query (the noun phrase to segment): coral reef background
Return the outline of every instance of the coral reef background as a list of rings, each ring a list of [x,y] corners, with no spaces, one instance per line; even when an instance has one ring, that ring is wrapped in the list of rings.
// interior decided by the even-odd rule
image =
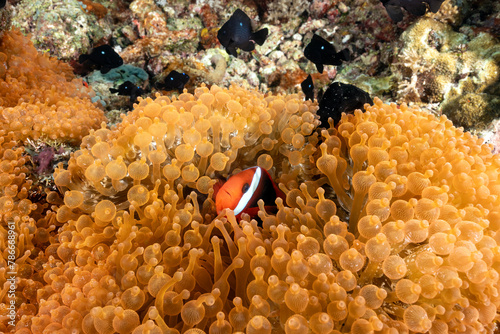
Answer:
[[[227,86],[230,82],[271,92],[297,92],[299,84],[309,73],[313,74],[317,90],[321,91],[332,79],[357,85],[371,94],[388,100],[418,104],[436,113],[445,113],[459,126],[463,126],[466,130],[481,131],[492,127],[492,121],[498,118],[499,48],[498,44],[500,4],[496,1],[482,0],[446,0],[438,13],[419,18],[408,15],[397,25],[392,23],[379,0],[321,0],[228,1],[224,0],[198,1],[156,1],[152,0],[118,1],[22,1],[2,11],[11,13],[13,26],[30,35],[37,48],[66,61],[73,60],[96,45],[106,43],[114,45],[126,62],[147,71],[153,81],[161,80],[172,69],[182,70],[192,77],[191,88],[203,82]],[[241,8],[260,25],[269,29],[270,35],[266,43],[257,49],[259,58],[243,53],[238,58],[230,57],[221,49],[216,37],[217,29],[237,8]],[[349,48],[354,59],[340,68],[330,67],[324,75],[315,73],[314,66],[304,58],[302,51],[315,31],[332,42],[338,49]],[[112,103],[107,109],[120,108]],[[109,92],[104,100],[108,102]]]
[[[498,332],[500,241],[500,162],[497,126],[500,107],[500,3],[486,0],[446,0],[438,13],[418,18],[408,15],[397,25],[390,21],[382,4],[374,0],[183,1],[179,0],[89,1],[21,1],[10,1],[0,12],[0,246],[0,332],[10,333],[319,333]],[[277,200],[277,214],[261,209],[258,222],[245,214],[239,222],[229,210],[217,216],[214,204],[214,183],[255,164],[267,170],[286,195],[286,201]],[[375,105],[345,116],[337,127],[318,128],[317,102],[305,101],[299,84],[311,72],[319,95],[333,79],[359,86],[375,97]],[[217,29],[239,7],[271,33],[267,41],[254,52],[231,57],[217,43]],[[350,48],[354,59],[340,67],[328,66],[324,74],[317,74],[313,64],[303,58],[303,49],[315,31],[339,48]],[[106,42],[114,46],[127,64],[107,74],[89,73],[76,62],[78,55]],[[187,72],[192,79],[184,92],[168,94],[153,88],[173,69]],[[129,111],[128,97],[110,96],[109,89],[129,80],[150,92]]]

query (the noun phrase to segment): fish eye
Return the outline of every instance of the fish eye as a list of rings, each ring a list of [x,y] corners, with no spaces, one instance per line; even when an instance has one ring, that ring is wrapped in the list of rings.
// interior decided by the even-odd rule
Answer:
[[[309,85],[308,87],[311,88],[313,86]]]
[[[324,46],[321,46],[321,50],[324,50]]]
[[[245,193],[247,192],[249,188],[249,184],[247,183],[245,183],[242,188],[242,192]]]
[[[241,25],[239,26],[243,26],[242,22],[238,23]]]
[[[102,52],[100,53],[104,55],[105,53],[105,51],[100,51]]]
[[[172,78],[170,78],[170,80],[175,80]]]

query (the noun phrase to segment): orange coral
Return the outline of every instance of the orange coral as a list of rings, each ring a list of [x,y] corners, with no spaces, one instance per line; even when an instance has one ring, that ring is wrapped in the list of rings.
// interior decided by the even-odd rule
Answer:
[[[35,139],[46,137],[53,140],[70,141],[77,142],[88,133],[89,129],[99,127],[100,123],[105,120],[103,112],[90,102],[91,90],[83,86],[82,81],[74,77],[70,66],[46,55],[38,53],[30,40],[17,31],[3,32],[0,43],[0,120],[2,128],[7,131],[13,131],[19,140],[24,140],[28,138]]]
[[[343,117],[339,127],[321,131],[321,145],[317,148],[315,105],[298,95],[268,96],[234,87],[228,89],[199,87],[191,94],[185,92],[173,101],[164,96],[142,100],[114,131],[104,128],[92,132],[82,141],[82,149],[71,157],[68,168],[55,171],[55,181],[65,199],[50,192],[48,201],[60,206],[56,220],[64,225],[57,231],[57,239],[33,260],[33,279],[19,282],[26,290],[19,302],[17,333],[34,333],[82,331],[86,333],[230,333],[234,332],[259,333],[420,332],[494,332],[500,304],[498,295],[499,231],[500,158],[478,139],[456,128],[445,117],[437,118],[417,109],[384,104],[378,99],[365,111]],[[216,174],[227,176],[256,163],[269,170],[286,194],[286,201],[277,200],[278,214],[259,213],[263,229],[246,215],[239,223],[230,210],[216,217],[212,186]]]

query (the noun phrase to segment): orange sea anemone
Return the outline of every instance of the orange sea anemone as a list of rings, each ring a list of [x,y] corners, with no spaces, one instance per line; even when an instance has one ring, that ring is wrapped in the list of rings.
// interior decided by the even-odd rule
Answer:
[[[142,100],[115,129],[100,128],[84,138],[80,150],[73,154],[66,169],[60,166],[53,175],[63,199],[51,191],[47,200],[58,208],[56,220],[41,235],[34,226],[25,249],[38,254],[18,261],[27,274],[18,280],[16,333],[176,333],[322,333],[495,332],[500,302],[498,291],[500,206],[499,158],[481,140],[454,127],[445,117],[437,118],[422,111],[375,100],[375,104],[342,119],[338,127],[317,132],[316,106],[299,95],[267,95],[233,86],[228,89],[203,86],[172,100],[164,96]],[[217,217],[211,189],[217,175],[228,176],[256,164],[269,171],[286,195],[286,200],[277,199],[278,213],[274,215],[261,210],[262,229],[246,215],[238,222],[230,209]],[[17,221],[18,231],[28,223]],[[3,306],[9,301],[3,292]]]
[[[101,122],[105,120],[104,113],[91,102],[93,92],[84,86],[81,79],[77,79],[73,74],[70,66],[37,51],[30,40],[17,31],[7,31],[0,34],[0,127],[7,132],[12,131],[16,136],[17,140],[38,139],[78,142],[88,133],[91,128],[98,128]]]

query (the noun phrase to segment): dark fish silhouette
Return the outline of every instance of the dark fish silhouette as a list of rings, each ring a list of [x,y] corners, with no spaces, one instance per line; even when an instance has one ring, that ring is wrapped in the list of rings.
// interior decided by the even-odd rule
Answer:
[[[426,12],[428,6],[433,13],[436,13],[439,9],[444,0],[381,0],[388,14],[393,21],[397,23],[403,20],[403,13],[401,9],[402,7],[411,14],[417,16],[423,16]]]
[[[314,86],[313,81],[311,75],[307,75],[309,76],[301,83],[302,92],[303,91],[305,95],[305,99],[308,100],[314,101]]]
[[[328,88],[321,99],[317,113],[320,117],[321,127],[328,127],[328,118],[331,117],[336,125],[340,121],[342,112],[351,113],[356,109],[364,110],[364,104],[367,103],[373,105],[373,101],[370,97],[368,93],[353,85],[340,83],[341,82],[333,82]]]
[[[163,83],[159,83],[158,86],[160,88],[168,91],[177,89],[181,93],[185,85],[189,80],[190,78],[187,74],[183,73],[180,73],[174,70],[172,70],[165,79]]]
[[[131,103],[135,103],[137,101],[137,97],[143,95],[144,93],[143,89],[129,81],[127,81],[119,85],[117,89],[113,88],[109,89],[111,93],[118,93],[118,95],[129,96],[130,96],[130,101]]]
[[[0,0],[0,9],[4,7],[5,7],[6,3],[6,0]]]
[[[111,46],[107,45],[102,45],[92,49],[91,54],[84,54],[80,55],[79,59],[79,63],[89,62],[97,68],[104,74],[108,72],[113,68],[119,67],[123,64],[123,60],[114,50]]]
[[[318,35],[314,34],[310,43],[306,47],[304,51],[305,57],[315,64],[319,73],[322,73],[324,68],[323,65],[335,65],[337,66],[342,64],[342,61],[349,61],[349,49],[344,49],[337,53],[333,45]]]
[[[251,21],[249,17],[241,10],[237,9],[230,18],[220,29],[217,36],[219,41],[225,48],[227,52],[235,57],[237,57],[236,47],[244,51],[253,51],[255,48],[255,43],[262,45],[265,41],[268,35],[268,29],[265,28],[255,32],[252,32]]]

